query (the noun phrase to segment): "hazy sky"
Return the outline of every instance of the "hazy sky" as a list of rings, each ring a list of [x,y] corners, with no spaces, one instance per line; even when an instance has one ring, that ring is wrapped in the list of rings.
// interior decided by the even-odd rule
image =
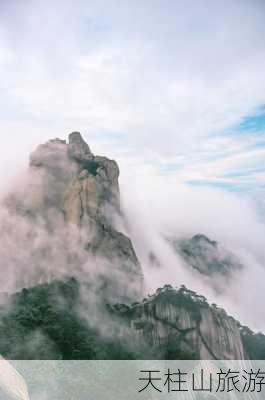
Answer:
[[[176,181],[195,186],[207,185],[252,194],[263,204],[265,180],[265,26],[265,4],[263,0],[187,0],[81,1],[42,1],[0,0],[0,72],[1,86],[0,109],[1,139],[0,179],[6,178],[25,162],[28,152],[38,143],[54,137],[65,137],[69,131],[80,129],[94,150],[117,158],[121,165],[138,174],[162,174]]]

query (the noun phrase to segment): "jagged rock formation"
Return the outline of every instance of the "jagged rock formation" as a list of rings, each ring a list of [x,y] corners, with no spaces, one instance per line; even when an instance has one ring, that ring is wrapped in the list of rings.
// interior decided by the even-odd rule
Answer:
[[[79,226],[85,225],[90,222],[98,224],[99,220],[105,220],[106,214],[106,206],[113,206],[119,212],[119,187],[118,183],[119,171],[118,165],[115,161],[107,159],[106,157],[94,156],[91,152],[88,146],[84,141],[79,133],[75,132],[69,136],[68,156],[70,160],[74,160],[77,164],[78,170],[77,176],[72,181],[66,191],[63,203],[63,208],[65,212],[66,220]]]
[[[105,157],[95,156],[79,132],[74,132],[69,135],[69,143],[63,140],[55,139],[41,145],[31,154],[27,185],[20,191],[12,193],[6,201],[9,211],[35,223],[41,219],[42,228],[50,237],[55,236],[54,242],[63,241],[63,238],[58,238],[58,231],[80,233],[80,246],[90,256],[105,259],[105,272],[99,272],[103,285],[107,294],[106,284],[114,297],[124,296],[129,299],[139,297],[142,291],[142,271],[130,239],[122,233],[116,230],[113,220],[113,215],[120,213],[119,194],[119,169],[116,162]],[[68,259],[72,259],[71,275],[77,267],[80,260],[70,253]],[[54,252],[51,248],[45,250],[46,254]],[[85,262],[85,252],[82,256],[82,262]],[[126,282],[131,284],[126,288]]]

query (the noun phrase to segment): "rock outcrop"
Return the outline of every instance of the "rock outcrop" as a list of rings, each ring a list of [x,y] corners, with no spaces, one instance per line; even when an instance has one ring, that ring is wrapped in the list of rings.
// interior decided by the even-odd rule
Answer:
[[[225,311],[214,306],[210,306],[204,297],[196,294],[183,286],[178,290],[173,289],[169,284],[163,288],[158,290],[156,294],[146,299],[141,303],[134,304],[130,307],[119,305],[116,306],[117,311],[123,318],[127,319],[130,328],[133,342],[140,347],[145,346],[156,349],[156,356],[168,359],[243,359],[248,357],[243,345],[238,322],[231,317],[227,315]]]
[[[117,213],[119,210],[119,183],[118,185],[119,169],[117,163],[104,157],[94,156],[78,132],[74,132],[69,137],[68,154],[70,163],[72,161],[76,162],[77,168],[77,176],[71,182],[66,190],[63,202],[63,207],[65,214],[66,220],[81,227],[89,223],[98,222],[106,218],[106,207],[112,206]]]
[[[28,180],[23,190],[11,194],[6,201],[8,208],[11,212],[31,221],[34,226],[41,219],[41,227],[51,238],[54,234],[54,243],[64,240],[58,236],[59,230],[66,232],[80,232],[80,245],[90,257],[103,260],[104,270],[98,271],[105,294],[109,291],[118,300],[120,296],[129,299],[139,298],[142,292],[143,282],[141,267],[138,260],[130,239],[115,228],[114,216],[120,214],[119,187],[118,179],[119,175],[119,169],[116,162],[105,157],[94,155],[80,133],[74,132],[69,135],[69,142],[59,139],[55,139],[41,145],[31,154],[28,175]],[[72,260],[72,267],[68,274],[73,274],[73,270],[77,269],[79,260],[75,260],[73,255],[69,254],[68,258]],[[53,248],[45,249],[46,254],[53,253]],[[82,254],[82,262],[85,263],[85,254]],[[54,266],[58,260],[53,259]],[[44,252],[43,248],[40,253]]]
[[[106,208],[111,206],[115,208],[115,211],[119,212],[119,186],[118,182],[119,172],[118,166],[116,162],[105,157],[98,156],[94,156],[89,147],[78,132],[73,132],[69,137],[69,144],[62,140],[58,139],[52,140],[40,146],[31,154],[30,161],[30,172],[40,177],[37,190],[39,197],[38,203],[30,205],[39,212],[42,210],[48,211],[52,208],[63,211],[66,221],[80,227],[84,226],[88,223],[107,216]]]

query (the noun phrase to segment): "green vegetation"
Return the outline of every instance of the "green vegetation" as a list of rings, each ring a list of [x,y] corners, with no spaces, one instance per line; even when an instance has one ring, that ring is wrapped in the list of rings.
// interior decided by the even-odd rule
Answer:
[[[70,279],[64,282],[55,281],[49,284],[44,284],[28,289],[23,289],[21,293],[15,294],[11,299],[11,303],[8,307],[1,310],[0,331],[0,353],[3,357],[11,359],[131,359],[137,356],[129,351],[121,341],[102,337],[97,330],[88,327],[87,322],[81,319],[75,309],[79,299],[79,283],[74,279]]]
[[[265,336],[261,333],[255,333],[251,331],[248,327],[244,326],[240,326],[241,336],[244,347],[247,354],[250,359],[255,360],[265,360]]]
[[[97,174],[97,171],[100,166],[101,165],[97,162],[92,160],[84,162],[83,161],[83,166],[88,172],[94,176]]]
[[[105,315],[117,329],[133,329],[145,339],[146,345],[139,347],[134,343],[134,349],[126,340],[126,334],[104,336],[96,329],[89,326],[89,315],[86,315],[86,319],[81,318],[78,309],[80,305],[80,285],[73,277],[64,281],[56,281],[26,289],[9,297],[6,305],[0,308],[0,354],[4,357],[10,359],[141,359],[195,359],[199,357],[191,350],[184,337],[188,332],[196,328],[200,321],[202,308],[209,308],[220,316],[226,313],[214,304],[210,306],[205,298],[188,289],[184,285],[176,289],[169,285],[157,289],[156,293],[147,297],[142,303],[106,305],[104,311]],[[252,359],[265,359],[265,336],[260,333],[256,334],[246,327],[239,325],[242,339],[247,356]],[[157,314],[157,307],[161,309],[161,305],[167,307],[172,305],[177,307],[186,309],[195,322],[195,327],[180,331],[173,323]],[[157,320],[168,326],[169,332],[167,340],[159,347],[154,346],[151,340]]]

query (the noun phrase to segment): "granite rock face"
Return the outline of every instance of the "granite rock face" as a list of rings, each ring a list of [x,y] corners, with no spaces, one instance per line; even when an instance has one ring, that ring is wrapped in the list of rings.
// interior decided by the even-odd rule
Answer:
[[[88,145],[84,140],[79,132],[72,132],[69,136],[68,154],[70,158],[74,159],[79,163],[87,163],[85,162],[90,161],[93,159],[93,155]]]
[[[78,226],[85,225],[88,220],[104,217],[105,213],[105,207],[112,206],[119,210],[119,186],[118,182],[119,172],[118,166],[116,162],[105,157],[95,156],[91,152],[89,147],[78,131],[69,135],[69,144],[62,140],[58,139],[52,140],[40,146],[31,154],[30,161],[31,172],[39,175],[42,178],[38,181],[40,200],[47,209],[54,208],[59,209],[64,211],[66,220]]]
[[[80,249],[83,248],[88,255],[98,259],[102,258],[105,266],[104,287],[109,279],[113,281],[117,295],[117,299],[124,294],[128,299],[138,297],[142,292],[142,271],[130,239],[122,233],[116,230],[113,216],[120,213],[119,190],[119,169],[116,162],[105,157],[94,155],[80,133],[74,132],[69,135],[69,142],[59,139],[55,139],[39,146],[30,156],[29,181],[27,188],[23,188],[23,196],[20,192],[11,194],[7,200],[9,210],[33,221],[41,220],[41,224],[50,237],[55,236],[54,242],[62,242],[63,238],[56,236],[59,230],[66,232],[80,232]],[[69,258],[72,258],[72,270],[78,267],[75,257],[70,254]],[[82,263],[86,255],[82,253]],[[125,283],[130,283],[129,290]],[[52,248],[47,250],[52,253]]]
[[[157,355],[163,358],[181,359],[243,359],[248,358],[243,346],[238,322],[231,317],[227,315],[225,311],[214,306],[210,306],[204,298],[183,287],[178,290],[173,289],[169,284],[163,288],[158,290],[156,294],[146,299],[141,303],[135,303],[130,308],[122,307],[118,307],[119,312],[123,317],[128,319],[131,330],[132,339],[139,347],[146,346],[156,349]]]

